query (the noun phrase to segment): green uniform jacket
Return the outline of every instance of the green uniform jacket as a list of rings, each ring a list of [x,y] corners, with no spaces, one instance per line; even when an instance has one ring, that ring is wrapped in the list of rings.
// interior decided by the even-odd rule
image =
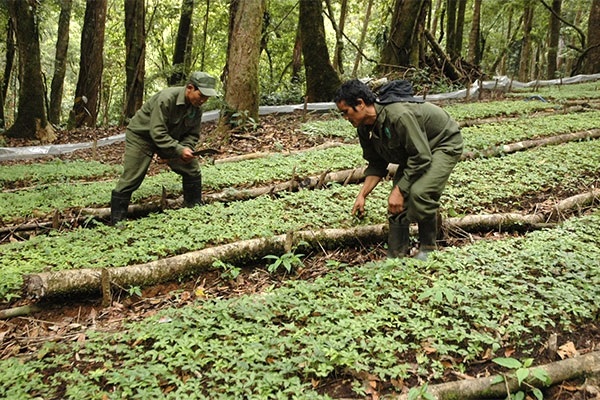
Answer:
[[[410,191],[410,186],[431,166],[432,152],[440,151],[453,156],[462,154],[463,143],[458,124],[451,118],[445,110],[431,103],[412,103],[398,102],[385,105],[375,104],[377,119],[373,126],[359,126],[358,131],[359,140],[363,151],[363,156],[368,162],[368,166],[365,172],[366,176],[373,175],[383,177],[387,176],[389,163],[400,165],[394,181],[405,197]]]
[[[170,159],[179,158],[185,147],[195,149],[199,139],[202,113],[201,109],[185,103],[185,87],[171,87],[162,90],[150,98],[136,113],[128,125],[127,129],[131,134],[147,143],[151,146],[150,151],[158,153],[160,157]]]

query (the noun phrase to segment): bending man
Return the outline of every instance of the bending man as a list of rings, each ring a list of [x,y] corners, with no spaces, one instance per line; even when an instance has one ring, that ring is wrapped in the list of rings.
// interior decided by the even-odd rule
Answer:
[[[170,168],[182,177],[184,205],[190,207],[201,203],[201,176],[200,165],[193,152],[199,140],[202,111],[200,107],[212,96],[216,96],[216,79],[206,73],[197,71],[191,74],[185,87],[170,87],[162,90],[153,96],[138,110],[129,123],[126,130],[126,140],[123,172],[111,196],[111,223],[114,224],[126,218],[128,207],[132,193],[139,188],[144,179],[154,155],[166,159]]]
[[[410,250],[409,224],[415,220],[418,224],[420,247],[416,258],[426,260],[429,253],[436,249],[437,225],[436,214],[440,204],[439,200],[451,172],[462,155],[463,143],[458,124],[440,107],[413,97],[412,86],[406,81],[394,81],[382,87],[377,98],[367,85],[358,80],[352,80],[343,84],[336,95],[335,102],[340,112],[357,130],[364,157],[368,162],[365,181],[355,201],[352,213],[360,215],[364,214],[366,198],[388,172],[388,163],[397,164],[398,168],[393,180],[393,187],[388,199],[389,234],[388,239],[388,258],[405,257]]]

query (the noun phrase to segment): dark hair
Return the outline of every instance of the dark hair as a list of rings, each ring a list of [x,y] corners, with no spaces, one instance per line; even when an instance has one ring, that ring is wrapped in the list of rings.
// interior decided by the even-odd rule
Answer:
[[[335,104],[343,100],[349,107],[355,107],[358,103],[359,98],[363,100],[366,105],[370,105],[375,102],[376,96],[367,85],[358,79],[346,81],[339,89],[334,99]]]

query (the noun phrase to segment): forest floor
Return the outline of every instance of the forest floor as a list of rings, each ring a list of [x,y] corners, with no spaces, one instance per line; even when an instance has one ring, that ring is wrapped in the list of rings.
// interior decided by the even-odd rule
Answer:
[[[0,321],[0,359],[36,352],[45,342],[84,340],[86,330],[117,331],[127,322],[142,320],[167,307],[183,307],[194,303],[200,287],[202,295],[211,298],[227,298],[260,292],[268,288],[277,287],[288,279],[300,279],[311,280],[328,272],[327,259],[332,258],[350,265],[358,265],[385,258],[385,250],[383,244],[368,247],[339,249],[333,253],[308,254],[304,260],[304,266],[291,276],[267,273],[266,265],[248,265],[243,267],[241,273],[235,281],[222,279],[220,271],[206,272],[196,277],[193,281],[169,283],[143,288],[141,294],[131,294],[124,290],[114,293],[114,301],[110,307],[102,307],[102,298],[69,298],[47,300],[38,304],[39,310],[29,315]],[[260,125],[255,130],[217,135],[215,122],[202,123],[202,141],[197,148],[212,148],[221,152],[214,158],[222,158],[259,152],[283,152],[307,149],[330,140],[299,134],[302,123],[311,120],[328,119],[336,117],[333,113],[293,113],[261,116]],[[58,157],[64,160],[94,160],[111,164],[121,164],[124,151],[124,142],[92,149],[80,150]],[[567,399],[600,399],[596,385],[581,381],[563,383],[546,392],[546,399],[560,400]],[[568,336],[558,338],[558,343],[573,343],[576,350],[583,354],[600,348],[600,324],[584,325]],[[54,144],[87,142],[125,132],[122,128],[83,129],[57,132],[58,138]],[[356,393],[351,391],[342,376],[325,385],[327,394],[334,398],[357,398]],[[443,380],[451,381],[468,377],[485,376],[495,372],[494,364],[488,362],[473,363],[463,376],[448,375]],[[556,354],[549,356],[545,348],[539,348],[534,366],[558,360]],[[39,143],[5,138],[5,147],[31,146]],[[3,165],[37,163],[56,159],[47,157],[30,160],[3,162]],[[148,174],[155,174],[169,167],[154,161]],[[506,233],[488,232],[480,237],[499,238],[518,233]],[[466,239],[448,237],[446,245],[460,245],[466,243]],[[553,195],[546,193],[547,198],[560,198],[560,194]]]

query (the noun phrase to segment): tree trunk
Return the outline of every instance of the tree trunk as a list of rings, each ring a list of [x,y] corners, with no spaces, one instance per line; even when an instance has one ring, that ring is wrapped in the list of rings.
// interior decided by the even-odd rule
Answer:
[[[126,57],[125,62],[126,82],[124,106],[121,124],[126,124],[128,121],[143,104],[144,94],[145,64],[146,41],[145,22],[146,11],[144,0],[125,0],[125,43]]]
[[[458,8],[456,16],[456,21],[455,28],[456,30],[454,44],[454,52],[455,56],[454,60],[460,59],[462,55],[462,51],[464,28],[465,20],[466,4],[467,0],[458,0]]]
[[[15,35],[14,22],[10,16],[7,18],[6,37],[6,60],[3,77],[1,82],[0,93],[0,128],[3,129],[6,127],[6,117],[4,112],[4,108],[6,103],[6,96],[14,63],[15,49]]]
[[[551,8],[552,12],[550,16],[547,59],[547,71],[546,75],[547,79],[552,79],[556,78],[558,50],[560,35],[561,22],[559,17],[561,13],[562,0],[553,0]]]
[[[473,8],[473,12],[472,23],[470,32],[469,36],[468,53],[468,62],[474,65],[479,65],[482,56],[481,51],[481,32],[480,28],[481,22],[481,6],[482,0],[474,0]]]
[[[356,55],[353,69],[352,73],[352,77],[357,77],[358,70],[361,60],[365,42],[365,40],[371,16],[371,12],[374,0],[368,0],[363,22],[360,38],[358,44],[358,50]]]
[[[385,73],[390,72],[399,67],[418,67],[420,58],[419,50],[420,50],[419,44],[422,40],[424,29],[426,14],[431,0],[396,0],[394,11],[391,23],[390,35],[381,53],[379,65],[377,69],[379,73]]]
[[[526,82],[530,80],[530,68],[532,49],[532,40],[531,33],[533,25],[534,8],[535,8],[532,0],[525,0],[525,6],[523,14],[523,34],[519,66],[518,79],[522,82]]]
[[[86,0],[86,7],[81,42],[80,67],[73,108],[70,113],[69,128],[86,126],[95,128],[97,120],[100,102],[99,97],[103,68],[103,54],[106,16],[107,12],[107,0]]]
[[[593,0],[589,16],[587,37],[588,42],[587,47],[588,50],[585,59],[585,63],[584,72],[588,74],[600,73],[600,0]]]
[[[204,21],[202,37],[203,37],[202,44],[201,55],[200,70],[204,71],[205,67],[205,54],[207,50],[208,25],[209,21],[210,12],[210,0],[206,0],[206,8],[204,17],[203,21]]]
[[[7,4],[11,20],[15,23],[17,48],[19,57],[19,98],[18,113],[14,124],[5,133],[6,137],[37,139],[44,143],[49,143],[56,139],[52,126],[48,123],[46,110],[44,86],[41,67],[37,8],[38,1],[33,0],[9,0]]]
[[[457,34],[456,29],[458,6],[458,0],[446,0],[446,12],[447,16],[446,27],[446,46],[445,51],[453,61],[459,56],[456,53],[456,46]]]
[[[299,17],[302,46],[302,52],[304,63],[306,78],[306,100],[309,102],[323,102],[332,101],[341,83],[340,79],[330,61],[326,40],[323,17],[322,0],[300,0]]]
[[[339,24],[335,19],[335,15],[331,4],[331,0],[325,0],[327,7],[329,18],[335,31],[336,37],[336,45],[334,51],[333,66],[337,73],[344,74],[343,59],[343,51],[344,47],[343,36],[347,11],[347,0],[342,0],[341,5]]]
[[[224,74],[225,100],[228,108],[221,118],[222,123],[229,124],[233,114],[238,112],[239,118],[235,121],[236,125],[243,126],[251,120],[258,121],[259,95],[259,80],[258,70],[259,66],[263,18],[266,8],[264,0],[232,0],[230,10],[230,26],[227,61]]]
[[[302,42],[301,37],[300,26],[298,23],[294,44],[292,55],[292,66],[291,83],[297,83],[301,81],[302,63]]]
[[[181,13],[177,36],[175,46],[173,58],[173,70],[169,81],[169,85],[174,86],[184,84],[189,73],[189,68],[186,64],[186,55],[188,55],[191,48],[193,34],[192,29],[192,19],[194,8],[194,0],[182,0]]]
[[[54,68],[54,72],[51,85],[50,103],[49,110],[49,121],[54,124],[59,125],[61,118],[62,101],[63,95],[64,79],[66,74],[67,58],[67,54],[69,42],[69,32],[72,4],[72,0],[61,0],[61,10],[58,23],[57,41],[56,48]]]

